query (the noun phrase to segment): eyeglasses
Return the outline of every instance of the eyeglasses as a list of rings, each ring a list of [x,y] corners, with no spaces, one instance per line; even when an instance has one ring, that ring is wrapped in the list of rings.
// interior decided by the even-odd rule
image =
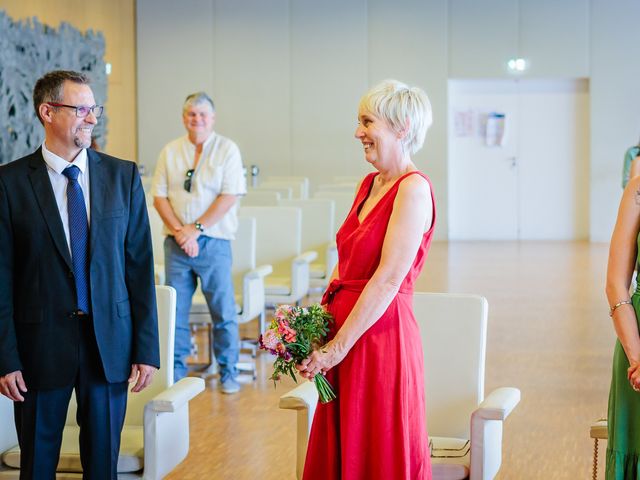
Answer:
[[[104,108],[102,105],[84,106],[76,106],[57,103],[47,102],[47,105],[54,107],[63,107],[76,109],[75,110],[76,117],[85,118],[91,113],[97,118],[99,118],[102,116]]]
[[[186,178],[183,185],[185,191],[189,192],[190,193],[192,185],[192,178],[194,173],[194,169],[188,169],[186,173]]]

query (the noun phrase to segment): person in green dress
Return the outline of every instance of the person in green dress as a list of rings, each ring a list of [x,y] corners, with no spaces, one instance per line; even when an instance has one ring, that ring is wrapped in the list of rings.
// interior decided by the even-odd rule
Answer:
[[[630,179],[631,178],[640,175],[640,141],[639,144],[631,147],[626,150],[624,157],[623,167],[622,182],[622,188],[625,189]]]
[[[630,179],[624,191],[610,245],[607,274],[606,293],[610,307],[610,312],[617,337],[614,353],[608,412],[608,443],[606,455],[606,479],[612,480],[640,479],[640,329],[638,323],[640,308],[640,289],[636,288],[633,295],[629,295],[634,268],[638,261],[638,244],[640,228],[640,176]]]

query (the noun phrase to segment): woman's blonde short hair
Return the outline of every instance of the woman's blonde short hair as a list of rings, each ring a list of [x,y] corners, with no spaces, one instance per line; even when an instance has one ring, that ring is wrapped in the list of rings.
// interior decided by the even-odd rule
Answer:
[[[389,126],[397,133],[405,133],[402,141],[404,149],[411,154],[416,153],[423,146],[427,130],[432,125],[432,108],[427,94],[421,89],[417,87],[411,87],[396,80],[385,80],[371,89],[361,98],[359,107],[370,112],[386,121]]]

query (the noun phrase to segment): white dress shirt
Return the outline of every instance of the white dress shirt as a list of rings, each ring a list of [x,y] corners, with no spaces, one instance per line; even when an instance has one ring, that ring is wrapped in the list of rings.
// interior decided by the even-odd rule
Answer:
[[[160,153],[152,183],[152,196],[168,199],[174,212],[182,224],[192,224],[202,216],[220,194],[239,195],[246,195],[246,180],[244,176],[240,151],[236,144],[229,139],[213,132],[204,143],[198,164],[191,178],[191,191],[187,192],[184,188],[187,171],[193,168],[195,156],[195,146],[186,135],[167,144]],[[238,207],[237,203],[215,224],[204,229],[203,235],[215,238],[233,240],[238,227],[237,211]],[[163,230],[166,235],[171,234],[165,225]]]
[[[76,157],[73,162],[69,162],[48,150],[44,142],[42,143],[42,154],[47,167],[49,177],[53,190],[58,210],[60,214],[69,250],[71,253],[67,202],[67,190],[68,178],[62,174],[63,170],[69,166],[74,165],[80,169],[80,173],[78,177],[78,181],[82,189],[87,213],[87,220],[90,221],[90,203],[89,180],[89,172],[86,149],[82,149]]]

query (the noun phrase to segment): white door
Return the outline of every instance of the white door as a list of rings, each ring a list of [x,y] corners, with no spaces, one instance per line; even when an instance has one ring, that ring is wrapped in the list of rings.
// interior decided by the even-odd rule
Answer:
[[[585,81],[561,80],[452,80],[449,84],[449,238],[455,240],[539,240],[582,239],[588,236],[588,172],[589,164],[588,89]],[[487,139],[486,118],[494,119],[504,114],[504,137],[498,145],[490,134]]]
[[[518,224],[517,139],[514,134],[517,113],[517,86],[514,82],[486,81],[449,81],[450,122],[449,135],[449,201],[450,210],[449,227],[449,239],[513,239],[518,237]],[[505,114],[505,128],[502,146],[487,146],[484,123],[491,113]]]

